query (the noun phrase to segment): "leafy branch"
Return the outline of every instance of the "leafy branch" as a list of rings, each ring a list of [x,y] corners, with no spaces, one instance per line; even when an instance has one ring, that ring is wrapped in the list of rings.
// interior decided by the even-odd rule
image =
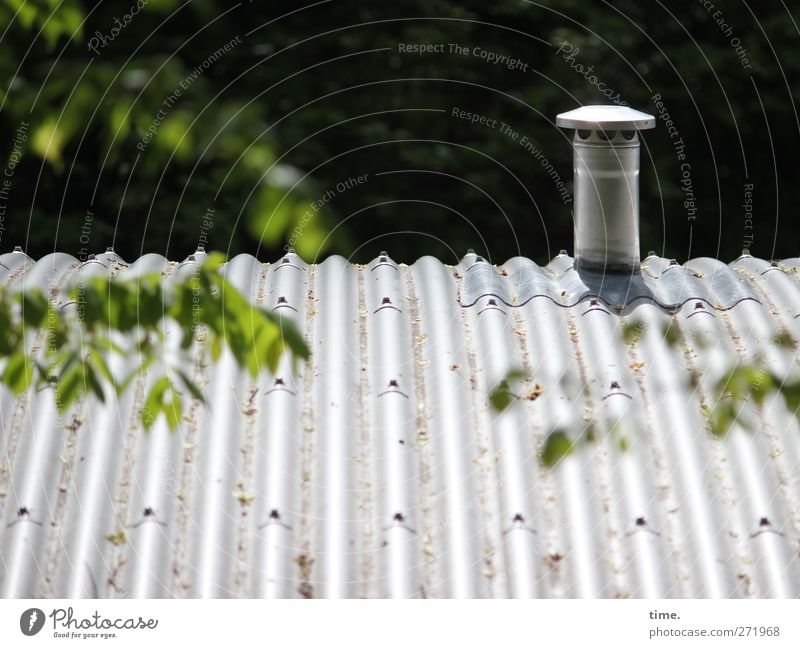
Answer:
[[[201,361],[207,353],[216,361],[226,348],[254,379],[264,367],[274,374],[285,351],[291,353],[294,362],[309,358],[309,349],[294,324],[249,302],[218,271],[225,258],[214,253],[184,280],[166,282],[161,272],[134,278],[114,277],[95,277],[74,285],[67,294],[74,307],[59,309],[39,289],[15,293],[0,290],[0,330],[7,332],[0,337],[1,381],[17,396],[32,388],[53,388],[57,408],[62,413],[90,392],[105,403],[107,391],[120,396],[138,376],[153,375],[140,417],[145,429],[150,429],[162,413],[170,430],[177,429],[187,396],[204,402],[202,390],[183,369]],[[126,375],[113,371],[112,367],[134,360],[134,367]]]

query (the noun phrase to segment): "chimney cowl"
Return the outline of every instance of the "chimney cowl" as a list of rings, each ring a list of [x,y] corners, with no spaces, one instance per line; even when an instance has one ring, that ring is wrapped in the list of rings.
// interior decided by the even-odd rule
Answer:
[[[591,105],[578,108],[558,115],[556,119],[556,125],[563,128],[597,130],[647,130],[655,127],[655,117],[651,115],[623,106],[600,105]]]
[[[622,106],[595,105],[583,107],[557,115],[556,123],[559,127],[575,129],[573,144],[574,158],[574,216],[575,230],[574,251],[577,268],[605,272],[640,273],[639,228],[639,191],[640,147],[638,131],[655,127],[655,116]]]

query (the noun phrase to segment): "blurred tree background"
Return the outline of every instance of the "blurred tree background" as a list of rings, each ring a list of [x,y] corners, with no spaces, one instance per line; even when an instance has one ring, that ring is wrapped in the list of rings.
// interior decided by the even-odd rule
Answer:
[[[493,3],[408,0],[390,3],[325,1],[224,3],[213,0],[140,0],[105,2],[70,0],[0,0],[0,123],[5,149],[0,195],[0,252],[21,245],[34,257],[59,249],[79,256],[113,246],[127,261],[154,250],[179,260],[202,244],[229,254],[248,252],[273,261],[290,242],[308,260],[338,252],[363,263],[384,249],[403,262],[431,253],[450,263],[472,248],[499,262],[521,253],[542,263],[572,243],[571,205],[558,190],[556,172],[571,190],[571,135],[554,127],[555,114],[585,103],[619,102],[672,119],[672,134],[663,118],[644,138],[641,185],[642,249],[681,259],[705,255],[731,260],[745,247],[765,258],[799,255],[797,143],[800,131],[796,100],[800,84],[799,21],[782,2],[691,1],[672,3],[501,0]],[[453,116],[454,107],[486,118],[481,124]]]

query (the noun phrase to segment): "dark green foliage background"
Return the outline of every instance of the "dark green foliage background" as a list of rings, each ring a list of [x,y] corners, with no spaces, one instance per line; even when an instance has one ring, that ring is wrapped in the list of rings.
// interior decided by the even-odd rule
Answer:
[[[753,234],[752,253],[765,258],[798,256],[798,168],[800,55],[797,7],[780,2],[717,2],[753,66],[744,69],[727,37],[703,3],[565,0],[541,2],[322,2],[305,9],[291,2],[152,1],[96,55],[86,45],[96,31],[106,34],[132,7],[128,2],[1,0],[0,5],[0,126],[9,161],[20,123],[30,123],[19,163],[14,169],[0,239],[2,252],[20,243],[34,257],[57,249],[80,255],[87,211],[93,213],[88,252],[101,251],[111,244],[127,260],[154,250],[177,260],[196,249],[207,208],[215,209],[207,245],[228,253],[249,252],[268,260],[278,256],[309,203],[331,190],[336,196],[294,238],[306,258],[338,252],[364,262],[385,248],[397,259],[409,262],[426,253],[452,262],[471,247],[500,262],[519,253],[544,263],[561,248],[572,249],[572,214],[539,161],[500,131],[452,118],[453,106],[503,121],[535,143],[566,181],[572,177],[569,135],[554,127],[554,115],[583,103],[608,103],[556,50],[564,38],[581,50],[576,59],[634,107],[654,112],[651,96],[660,93],[685,143],[698,212],[691,228],[680,187],[681,167],[663,123],[645,135],[641,177],[642,249],[681,259],[706,255],[729,260],[740,254],[747,233]],[[398,43],[454,43],[520,58],[529,69],[520,71],[447,52],[418,55],[398,53]],[[237,37],[242,41],[200,75],[180,97],[143,153],[136,148],[165,98],[213,52]],[[745,230],[744,183],[753,183],[753,230]],[[366,173],[367,182],[338,193],[336,183]],[[290,192],[296,178],[308,177]]]

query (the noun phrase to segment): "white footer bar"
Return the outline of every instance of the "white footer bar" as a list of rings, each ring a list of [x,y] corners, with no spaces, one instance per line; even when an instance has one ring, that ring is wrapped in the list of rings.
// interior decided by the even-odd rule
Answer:
[[[267,646],[312,646],[345,645],[349,648],[420,648],[431,646],[450,648],[553,645],[602,647],[681,646],[770,646],[800,646],[800,600],[645,601],[641,600],[564,601],[560,600],[516,601],[274,601],[252,600],[101,600],[79,601],[37,600],[1,600],[0,605],[0,634],[3,646],[84,645],[97,642],[111,646],[181,646],[179,642],[228,647],[253,645],[255,641]]]

